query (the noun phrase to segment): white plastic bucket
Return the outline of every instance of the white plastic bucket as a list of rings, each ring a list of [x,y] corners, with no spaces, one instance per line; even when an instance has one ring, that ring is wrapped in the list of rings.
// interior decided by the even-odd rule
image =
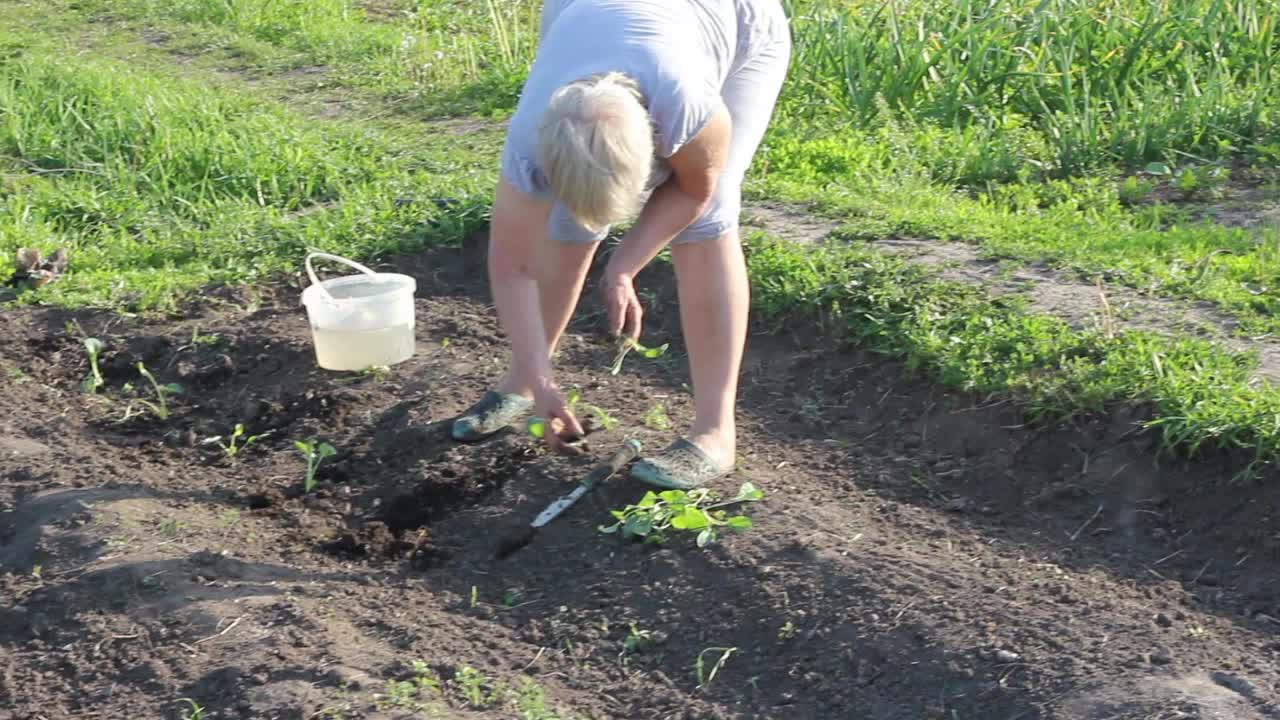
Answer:
[[[308,314],[317,362],[321,368],[339,371],[360,371],[376,366],[391,366],[413,357],[415,347],[415,319],[414,297],[416,282],[412,277],[394,273],[378,273],[354,261],[324,253],[311,253],[306,257],[305,268],[312,283],[302,292],[302,302]],[[311,261],[316,258],[334,261],[358,270],[361,274],[319,281]]]

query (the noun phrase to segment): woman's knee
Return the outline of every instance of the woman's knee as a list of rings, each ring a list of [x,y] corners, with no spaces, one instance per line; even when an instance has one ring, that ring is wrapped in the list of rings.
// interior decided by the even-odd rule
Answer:
[[[741,206],[741,195],[740,184],[735,177],[721,179],[721,183],[714,196],[710,205],[704,213],[674,238],[671,244],[676,245],[704,242],[717,239],[738,229]]]
[[[738,218],[717,218],[701,219],[692,224],[674,238],[671,244],[676,246],[712,242],[731,234],[735,234],[738,229]]]

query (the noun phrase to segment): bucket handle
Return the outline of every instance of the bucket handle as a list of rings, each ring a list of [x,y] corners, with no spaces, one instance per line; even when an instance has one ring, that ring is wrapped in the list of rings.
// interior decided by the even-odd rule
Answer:
[[[348,266],[371,277],[375,283],[384,281],[376,272],[363,265],[351,260],[336,255],[320,252],[312,252],[306,256],[304,263],[307,273],[311,281],[317,288],[319,293],[331,304],[338,304],[337,300],[328,292],[319,279],[312,265],[313,258],[317,258],[331,260]]]

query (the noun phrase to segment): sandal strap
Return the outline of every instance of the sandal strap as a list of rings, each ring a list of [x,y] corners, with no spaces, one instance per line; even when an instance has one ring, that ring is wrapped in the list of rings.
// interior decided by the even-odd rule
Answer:
[[[642,460],[634,466],[631,473],[634,478],[648,484],[667,489],[691,490],[700,487],[729,473],[733,467],[721,467],[700,448],[685,438],[680,438],[656,455]]]

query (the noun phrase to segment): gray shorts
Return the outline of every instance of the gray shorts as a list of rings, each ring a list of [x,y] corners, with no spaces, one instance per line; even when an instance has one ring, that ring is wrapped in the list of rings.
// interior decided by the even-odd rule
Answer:
[[[731,117],[732,133],[728,157],[710,204],[704,213],[674,238],[672,245],[714,239],[739,228],[743,180],[770,123],[790,62],[792,44],[789,26],[778,0],[736,0],[741,5],[750,6],[750,12],[764,21],[740,29],[745,50],[736,66],[732,68],[721,90],[721,98]],[[595,233],[580,226],[565,207],[557,201],[551,210],[548,230],[551,240],[568,243],[584,243],[600,241],[609,233],[609,227]],[[541,22],[543,31],[570,0],[544,0]],[[658,161],[649,184],[651,190],[669,179],[671,172],[665,161]]]

